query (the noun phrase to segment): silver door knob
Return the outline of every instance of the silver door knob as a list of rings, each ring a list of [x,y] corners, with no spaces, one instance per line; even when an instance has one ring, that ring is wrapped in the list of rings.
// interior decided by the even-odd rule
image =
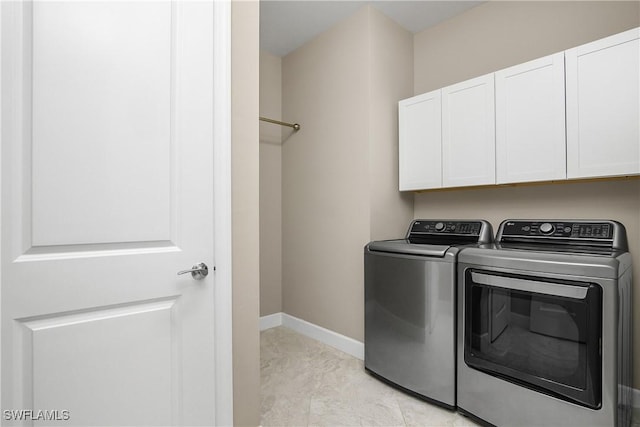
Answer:
[[[192,277],[197,280],[198,280],[202,279],[208,275],[208,268],[206,264],[204,263],[200,263],[198,264],[193,266],[191,269],[187,270],[180,271],[176,274],[179,275],[183,275],[181,274],[191,273]]]

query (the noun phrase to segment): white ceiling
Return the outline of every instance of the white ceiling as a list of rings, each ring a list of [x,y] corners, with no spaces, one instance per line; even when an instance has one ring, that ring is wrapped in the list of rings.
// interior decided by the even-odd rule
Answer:
[[[262,0],[260,4],[260,48],[277,56],[284,56],[353,13],[359,8],[366,4],[371,4],[379,10],[411,32],[416,33],[435,25],[479,4],[484,1],[468,1],[448,0],[444,1],[426,0],[390,0],[357,1],[345,0],[341,1],[293,0],[278,1]]]

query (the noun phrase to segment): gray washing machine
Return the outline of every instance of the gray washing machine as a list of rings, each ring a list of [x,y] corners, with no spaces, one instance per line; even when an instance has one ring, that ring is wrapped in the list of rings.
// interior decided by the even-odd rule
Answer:
[[[458,357],[457,368],[458,410],[493,426],[629,426],[631,421],[632,379],[632,332],[631,313],[632,295],[631,258],[628,252],[625,228],[616,221],[576,220],[507,220],[500,225],[494,249],[464,249],[458,257]]]
[[[456,406],[455,378],[456,260],[461,247],[493,242],[492,229],[488,222],[480,220],[416,220],[411,223],[405,239],[371,242],[364,248],[365,283],[365,369],[376,376],[400,388],[445,407],[452,408]]]

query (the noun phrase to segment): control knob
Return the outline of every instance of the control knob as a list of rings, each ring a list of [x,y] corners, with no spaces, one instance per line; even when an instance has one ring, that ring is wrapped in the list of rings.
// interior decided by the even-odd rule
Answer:
[[[540,225],[539,229],[542,234],[550,234],[554,232],[554,227],[552,224],[548,223],[544,223]]]
[[[439,222],[435,224],[435,230],[438,231],[443,231],[445,227],[444,223],[440,222]]]

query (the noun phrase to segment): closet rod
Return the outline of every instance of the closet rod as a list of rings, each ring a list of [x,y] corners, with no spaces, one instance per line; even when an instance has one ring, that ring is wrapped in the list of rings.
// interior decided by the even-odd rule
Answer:
[[[284,126],[290,127],[294,129],[294,131],[296,131],[300,130],[301,126],[297,123],[293,124],[276,120],[263,117],[259,117],[259,120]]]

